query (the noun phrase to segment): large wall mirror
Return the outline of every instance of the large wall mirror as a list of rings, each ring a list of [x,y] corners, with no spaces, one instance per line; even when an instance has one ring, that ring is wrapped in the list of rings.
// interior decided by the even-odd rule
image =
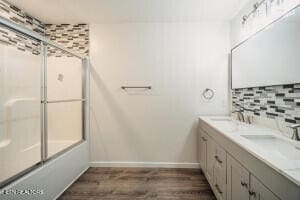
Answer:
[[[300,83],[300,6],[290,12],[282,18],[239,45],[232,50],[232,89],[243,88],[277,85]]]

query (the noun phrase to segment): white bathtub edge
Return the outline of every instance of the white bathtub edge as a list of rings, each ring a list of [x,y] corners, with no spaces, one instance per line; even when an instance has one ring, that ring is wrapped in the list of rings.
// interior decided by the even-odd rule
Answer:
[[[26,200],[39,199],[52,200],[57,198],[89,167],[88,158],[88,142],[84,141],[71,149],[60,155],[48,161],[43,165],[21,177],[17,180],[8,185],[0,190],[0,200],[10,200],[19,199]],[[43,190],[43,194],[28,195],[26,194],[9,195],[1,193],[4,191],[16,191],[29,190],[27,189]]]
[[[70,182],[58,195],[54,198],[57,199],[71,186],[80,176],[86,172],[89,167],[90,166],[86,167],[83,171],[82,169],[82,172],[73,179],[72,182]]]

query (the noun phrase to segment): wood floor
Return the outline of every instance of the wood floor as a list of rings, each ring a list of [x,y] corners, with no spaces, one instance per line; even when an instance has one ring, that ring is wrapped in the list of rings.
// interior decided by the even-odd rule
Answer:
[[[63,193],[59,200],[129,200],[151,199],[164,200],[215,200],[215,196],[213,194],[207,181],[202,173],[199,169],[156,169],[134,168],[89,168],[80,178]]]

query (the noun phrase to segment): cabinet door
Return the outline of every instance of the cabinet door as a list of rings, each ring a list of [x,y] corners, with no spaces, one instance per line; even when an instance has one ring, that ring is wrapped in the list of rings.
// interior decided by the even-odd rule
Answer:
[[[207,147],[206,142],[207,140],[202,132],[200,132],[199,137],[199,147],[200,145],[199,149],[200,153],[199,151],[199,160],[201,168],[204,171],[202,172],[206,172],[207,166],[206,168],[206,163]]]
[[[227,200],[249,200],[249,194],[248,189],[249,191],[249,186],[250,180],[249,182],[250,176],[249,178],[250,174],[244,167],[231,157],[232,156],[227,155]]]
[[[206,141],[207,147],[207,178],[208,180],[212,185],[213,181],[214,173],[215,157],[214,158],[216,150],[215,147],[215,143],[212,138],[205,134],[205,138],[207,138],[207,143]]]
[[[216,144],[215,147],[215,153],[214,157],[215,161],[215,165],[219,168],[220,174],[222,177],[223,178],[226,180],[226,152],[220,145]]]
[[[257,179],[252,175],[250,177],[250,182],[251,184],[249,192],[250,196],[250,200],[279,200],[279,198],[278,198],[267,188]]]

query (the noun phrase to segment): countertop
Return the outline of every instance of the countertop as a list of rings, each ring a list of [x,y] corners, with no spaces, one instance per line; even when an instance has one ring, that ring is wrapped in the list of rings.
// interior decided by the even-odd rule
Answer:
[[[230,117],[218,116],[203,116],[198,118],[209,125],[218,132],[226,137],[257,158],[299,186],[300,186],[300,159],[289,159],[279,154],[272,151],[265,147],[263,147],[248,139],[244,137],[245,135],[250,136],[273,136],[277,138],[281,139],[285,141],[294,147],[300,148],[300,142],[294,141],[285,136],[282,135],[280,131],[255,124],[251,124],[251,125],[239,122],[235,120]],[[300,149],[299,151],[299,158],[300,156]]]

